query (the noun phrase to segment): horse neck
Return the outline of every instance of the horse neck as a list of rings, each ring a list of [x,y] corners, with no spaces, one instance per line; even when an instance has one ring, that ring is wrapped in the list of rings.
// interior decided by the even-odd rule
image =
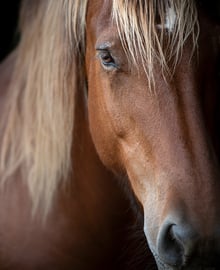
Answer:
[[[112,175],[108,172],[99,159],[90,135],[85,94],[81,91],[77,91],[75,98],[75,111],[74,128],[73,141],[72,158],[73,162],[72,166],[73,170],[73,180],[77,186],[83,188],[86,193],[93,189],[96,190],[96,184],[97,186],[103,182],[111,181]]]
[[[14,51],[1,63],[0,64],[0,110],[2,109],[5,102],[6,94],[8,90],[9,85],[11,80],[12,72],[14,64],[16,57],[16,51]]]

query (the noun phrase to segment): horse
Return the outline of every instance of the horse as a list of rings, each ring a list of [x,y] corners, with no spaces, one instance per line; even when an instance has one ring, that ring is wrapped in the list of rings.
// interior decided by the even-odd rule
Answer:
[[[169,270],[220,269],[220,203],[218,118],[219,79],[218,75],[219,43],[219,23],[208,16],[200,1],[190,0],[112,0],[22,0],[19,27],[21,34],[18,46],[0,66],[0,208],[0,268],[10,270],[52,269],[63,270],[112,269],[125,270],[165,269]]]

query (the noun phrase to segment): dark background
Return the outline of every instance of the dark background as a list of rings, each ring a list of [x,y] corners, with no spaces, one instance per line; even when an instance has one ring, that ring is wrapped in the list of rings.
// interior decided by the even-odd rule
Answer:
[[[20,4],[20,0],[0,0],[0,61],[2,61],[6,56],[13,48],[16,44],[19,38],[19,35],[17,30],[18,12]]]

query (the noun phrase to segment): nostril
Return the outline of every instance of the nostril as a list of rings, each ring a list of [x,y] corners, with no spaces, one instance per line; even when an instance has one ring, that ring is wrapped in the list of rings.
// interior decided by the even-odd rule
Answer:
[[[184,221],[178,224],[174,224],[167,220],[166,220],[160,228],[157,239],[155,257],[158,264],[164,269],[219,269],[220,261],[220,255],[217,243],[218,243],[217,234],[213,235],[202,234],[201,231],[197,231],[193,225]]]
[[[172,234],[173,236],[179,244],[180,245],[182,246],[183,252],[185,257],[190,257],[191,253],[192,254],[199,237],[198,238],[198,234],[193,230],[191,226],[187,225],[183,226],[172,226]]]
[[[165,263],[174,266],[181,266],[187,264],[188,259],[191,257],[196,245],[198,240],[198,236],[190,225],[186,224],[181,225],[171,224],[164,224],[161,229],[158,236],[158,254]]]
[[[173,229],[178,225],[173,224],[169,225],[163,226],[159,233],[157,244],[158,249],[158,253],[160,257],[165,263],[170,265],[173,266],[180,266],[183,264],[184,248],[183,246],[175,234],[175,230]]]

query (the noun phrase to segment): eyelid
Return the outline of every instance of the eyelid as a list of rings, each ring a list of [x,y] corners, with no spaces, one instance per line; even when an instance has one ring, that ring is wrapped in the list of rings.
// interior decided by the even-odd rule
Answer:
[[[110,51],[112,47],[112,43],[110,42],[106,42],[96,45],[95,49],[98,51]]]
[[[115,55],[113,47],[114,49],[114,42],[105,41],[107,42],[97,42],[95,48],[95,49],[97,52],[97,57],[100,59],[102,67],[106,70],[109,71],[114,70],[118,70],[120,69],[119,60],[118,62],[118,57]],[[114,61],[114,63],[104,64],[102,61],[101,57],[103,53],[108,53],[110,56]]]

